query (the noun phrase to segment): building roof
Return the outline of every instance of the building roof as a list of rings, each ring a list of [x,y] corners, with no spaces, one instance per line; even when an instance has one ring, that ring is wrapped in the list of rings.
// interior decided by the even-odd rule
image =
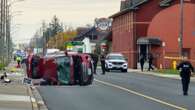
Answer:
[[[148,2],[149,1],[151,0],[127,0],[123,2],[121,2],[122,7],[121,5],[121,10],[113,15],[112,15],[108,18],[114,18],[127,13],[131,11],[139,9],[138,8],[138,6],[143,5],[143,4]],[[160,6],[163,7],[167,7],[171,5],[171,3],[175,0],[161,0],[159,3]],[[125,4],[126,2],[126,6]]]
[[[92,28],[90,27],[79,27],[76,29],[77,33],[77,34],[81,34],[86,32]]]
[[[127,2],[127,5],[123,5],[126,7],[120,9],[122,9],[122,10],[115,14],[109,17],[110,18],[114,18],[118,16],[122,15],[130,11],[138,9],[138,5],[139,6],[149,1],[150,0],[127,0],[130,2]]]
[[[76,40],[80,41],[84,39],[88,34],[95,31],[95,34],[96,32],[97,34],[96,29],[95,27],[90,27],[92,28],[89,28],[85,30],[83,30],[85,31],[80,33],[72,40]]]
[[[97,42],[103,39],[106,39],[108,35],[109,33],[110,35],[110,30],[106,31],[99,31],[95,26],[90,28],[89,28],[85,30],[83,31],[85,32],[80,32],[80,34],[79,34],[72,40],[77,41],[81,41],[85,38],[87,37],[90,38],[90,36],[94,36],[95,37],[96,35],[96,38],[92,40],[91,38],[91,42]]]
[[[171,2],[173,2],[173,0],[163,0],[159,3],[161,7],[167,7],[171,5]]]

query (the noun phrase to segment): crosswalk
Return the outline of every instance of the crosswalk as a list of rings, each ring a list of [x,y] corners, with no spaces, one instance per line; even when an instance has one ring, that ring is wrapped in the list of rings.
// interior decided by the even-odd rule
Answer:
[[[30,102],[30,96],[14,95],[2,94],[0,94],[0,101],[13,101],[11,102],[15,101],[26,102]]]
[[[0,86],[0,110],[32,110],[31,98],[28,93],[26,88],[22,86],[13,86],[9,85],[7,86]]]

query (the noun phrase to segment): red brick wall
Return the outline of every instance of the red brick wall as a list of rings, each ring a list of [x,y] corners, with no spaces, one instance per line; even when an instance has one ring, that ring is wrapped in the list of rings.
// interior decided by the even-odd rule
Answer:
[[[128,13],[126,14],[125,14],[114,19],[113,22],[112,30],[113,34],[112,32],[113,38],[112,37],[113,41],[113,46],[112,48],[113,52],[120,52],[124,54],[128,59],[129,65],[129,67],[134,68],[135,68],[135,64],[134,63],[136,59],[135,60],[135,55],[133,55],[135,50],[134,49],[134,45],[135,39],[133,39],[133,27],[132,23],[133,19],[133,15],[132,14],[134,13]]]
[[[153,18],[162,8],[160,8],[159,4],[159,0],[150,0],[150,2],[148,2],[140,6],[140,7],[136,12],[135,10],[136,15],[135,17],[136,23],[135,21],[136,27],[136,37],[139,38],[137,37],[142,37],[147,36],[147,33],[148,27]]]
[[[156,15],[153,19],[149,27],[148,31],[148,35],[151,36],[158,36],[160,37],[162,41],[164,41],[166,45],[165,48],[165,56],[173,57],[177,57],[179,52],[178,39],[179,33],[179,29],[180,25],[179,24],[180,20],[179,13],[179,4],[176,4],[163,10]],[[185,48],[189,48],[190,50],[190,55],[191,60],[195,60],[195,18],[195,4],[186,3],[184,9],[184,28],[183,47]],[[171,67],[171,64],[172,60],[169,60],[169,62],[167,61],[168,68],[169,67]]]

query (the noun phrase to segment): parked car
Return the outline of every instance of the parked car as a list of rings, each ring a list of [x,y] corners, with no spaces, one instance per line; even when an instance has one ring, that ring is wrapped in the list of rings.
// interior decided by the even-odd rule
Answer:
[[[111,53],[107,55],[106,58],[105,63],[106,71],[115,70],[121,70],[123,72],[127,72],[128,68],[128,64],[125,58],[122,54],[118,53]]]

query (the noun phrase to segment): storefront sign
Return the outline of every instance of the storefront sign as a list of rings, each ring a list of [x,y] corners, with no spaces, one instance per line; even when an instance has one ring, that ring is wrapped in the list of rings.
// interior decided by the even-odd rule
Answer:
[[[100,31],[108,31],[110,28],[112,24],[112,20],[107,18],[98,18],[100,19],[96,18],[95,21],[95,27]]]

